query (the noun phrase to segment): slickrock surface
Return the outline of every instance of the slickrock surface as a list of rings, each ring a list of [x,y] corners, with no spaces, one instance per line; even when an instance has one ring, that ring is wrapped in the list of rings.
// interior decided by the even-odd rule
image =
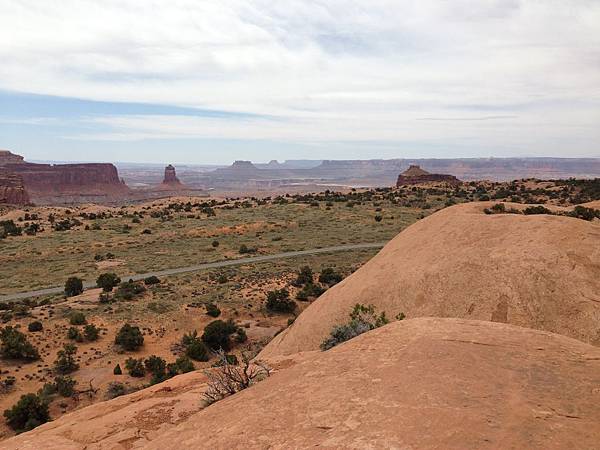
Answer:
[[[127,448],[172,449],[192,448],[221,449],[243,448],[248,449],[328,448],[469,449],[525,448],[530,449],[595,448],[600,439],[600,349],[560,335],[491,322],[456,319],[422,318],[396,322],[358,337],[327,352],[316,352],[245,391],[183,418],[178,425],[170,425],[181,396],[160,397],[155,393],[162,385],[110,402],[90,407],[2,443],[5,449],[123,449]]]
[[[444,209],[410,226],[384,247],[381,252],[356,272],[328,291],[312,304],[295,320],[294,324],[276,337],[261,353],[263,359],[317,349],[334,325],[347,321],[349,312],[356,303],[372,304],[392,318],[402,311],[409,318],[426,316],[466,318],[510,323],[525,327],[555,332],[600,346],[600,224],[579,219],[546,215],[484,214],[483,209],[494,203],[470,203]],[[524,206],[507,204],[507,208]]]

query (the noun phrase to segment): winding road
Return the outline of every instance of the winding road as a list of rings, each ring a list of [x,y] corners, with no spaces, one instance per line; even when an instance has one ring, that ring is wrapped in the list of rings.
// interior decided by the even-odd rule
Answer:
[[[325,253],[330,253],[383,247],[387,242],[381,243],[371,243],[353,244],[336,246],[305,250],[287,252],[269,255],[265,255],[206,263],[190,266],[168,269],[133,275],[123,277],[131,280],[138,281],[151,276],[161,277],[210,269],[263,262],[306,255],[311,255]],[[64,287],[51,287],[43,289],[0,296],[0,302],[4,302],[24,299],[34,297],[64,293]],[[96,281],[86,281],[83,288],[87,289],[96,287]]]

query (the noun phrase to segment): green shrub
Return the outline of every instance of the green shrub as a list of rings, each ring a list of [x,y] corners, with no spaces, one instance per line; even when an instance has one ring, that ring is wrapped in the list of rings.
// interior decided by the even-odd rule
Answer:
[[[187,373],[192,371],[196,369],[195,368],[193,362],[186,356],[181,356],[176,360],[175,365],[179,373]]]
[[[293,285],[298,287],[313,283],[313,273],[312,269],[308,266],[303,266],[300,270],[296,279],[293,283]]]
[[[295,302],[289,296],[289,292],[285,289],[281,289],[268,292],[267,295],[266,306],[267,310],[274,312],[285,313],[290,313],[294,311],[297,306]]]
[[[120,284],[115,293],[114,298],[120,300],[132,300],[137,296],[145,292],[146,288],[142,284],[130,281],[128,281]]]
[[[43,326],[41,322],[39,321],[35,321],[28,324],[28,331],[31,332],[38,332],[43,330]]]
[[[109,292],[121,282],[120,278],[114,273],[102,273],[97,279],[96,283],[98,287],[103,289],[104,292]]]
[[[75,277],[71,277],[66,280],[64,292],[67,297],[71,297],[79,295],[83,292],[83,281],[79,278]]]
[[[329,285],[333,285],[338,283],[343,280],[343,276],[335,271],[333,268],[326,268],[321,271],[319,278],[319,282]]]
[[[67,374],[76,371],[79,367],[75,360],[74,356],[77,351],[77,347],[72,344],[68,343],[63,345],[63,349],[58,352],[57,358],[54,363],[54,367],[56,372],[60,374]]]
[[[55,385],[57,393],[60,395],[67,398],[73,396],[75,392],[74,388],[77,383],[77,381],[68,376],[62,377],[64,376],[57,376],[55,379]]]
[[[315,284],[309,283],[304,286],[296,295],[296,299],[303,301],[307,300],[311,297],[315,298],[320,296],[325,290],[320,286]]]
[[[113,374],[116,375],[122,375],[122,370],[119,363],[114,367],[113,372]]]
[[[350,321],[346,324],[334,326],[328,338],[320,345],[321,350],[325,351],[341,343],[349,340],[361,334],[389,323],[384,311],[379,315],[376,314],[374,305],[365,306],[357,303],[350,314]]]
[[[118,332],[115,338],[115,344],[119,345],[125,349],[125,350],[132,351],[136,350],[143,345],[144,338],[141,332],[137,326],[132,326],[129,324],[125,324]]]
[[[144,279],[144,284],[148,286],[153,285],[160,284],[160,280],[158,277],[154,276],[151,276]]]
[[[131,377],[144,377],[146,372],[143,359],[128,358],[125,362],[125,367]]]
[[[126,394],[127,390],[124,384],[117,382],[111,382],[108,387],[107,390],[107,394],[106,394],[108,399],[112,399]]]
[[[198,337],[196,329],[191,333],[185,334],[182,338],[182,344],[184,347],[186,356],[194,360],[199,361],[207,361],[210,359],[209,350],[202,340]]]
[[[210,316],[215,318],[217,317],[221,314],[221,310],[215,304],[211,303],[210,303],[206,305],[206,314]]]
[[[167,366],[166,362],[163,358],[153,355],[148,357],[144,362],[145,369],[152,374],[152,378],[151,383],[154,384],[161,382],[167,379],[166,366]]]
[[[237,328],[231,320],[226,322],[219,320],[215,320],[207,325],[202,336],[202,341],[210,348],[214,350],[222,349],[226,351],[231,348],[230,336],[236,332]]]
[[[84,327],[84,333],[83,331],[86,340],[90,341],[94,341],[98,340],[99,336],[99,332],[100,330],[93,324],[89,324]]]
[[[19,433],[31,430],[44,423],[48,422],[50,419],[48,403],[37,395],[30,393],[21,396],[18,402],[10,409],[5,410],[4,414],[7,423],[10,428]]]
[[[71,313],[69,317],[69,321],[71,325],[84,325],[86,322],[86,318],[84,314],[79,311],[75,311]]]
[[[239,249],[239,253],[242,254],[248,254],[255,253],[257,252],[257,248],[249,248],[246,244],[242,244]]]
[[[215,240],[213,240],[211,245],[213,245],[211,246],[215,248],[219,247],[220,243],[219,245],[219,241]]]
[[[81,333],[78,328],[74,327],[70,327],[67,332],[67,338],[71,340],[74,340],[78,342],[83,342],[83,337]]]
[[[10,359],[36,360],[40,357],[37,349],[27,340],[26,336],[15,328],[9,326],[0,329],[0,353],[3,358]]]

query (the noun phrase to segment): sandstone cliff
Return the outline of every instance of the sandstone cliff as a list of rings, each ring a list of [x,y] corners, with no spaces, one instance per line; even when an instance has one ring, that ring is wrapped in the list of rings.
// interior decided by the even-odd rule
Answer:
[[[0,168],[0,204],[24,205],[29,203],[30,199],[28,194],[24,187],[23,180],[19,175]]]

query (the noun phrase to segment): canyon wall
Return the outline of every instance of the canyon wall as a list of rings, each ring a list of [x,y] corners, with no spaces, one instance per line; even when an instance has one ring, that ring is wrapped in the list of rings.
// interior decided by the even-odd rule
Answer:
[[[13,200],[21,198],[20,202],[4,200],[5,203],[23,204],[32,201],[36,203],[68,203],[94,201],[103,202],[121,199],[129,195],[129,189],[122,181],[115,166],[108,163],[64,164],[57,165],[28,163],[20,156],[7,151],[0,151],[0,168],[5,175],[0,180],[0,192],[5,192],[4,197],[10,196]],[[20,184],[20,188],[15,188],[15,184]],[[24,192],[18,193],[20,189]]]

